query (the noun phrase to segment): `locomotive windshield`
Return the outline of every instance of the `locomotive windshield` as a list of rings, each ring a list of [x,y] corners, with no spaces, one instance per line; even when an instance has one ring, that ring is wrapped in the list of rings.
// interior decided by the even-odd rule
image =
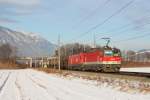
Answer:
[[[104,53],[105,56],[113,56],[113,51],[111,50],[105,50]]]
[[[116,50],[105,50],[104,53],[105,56],[121,56],[121,52],[120,51],[115,49]]]

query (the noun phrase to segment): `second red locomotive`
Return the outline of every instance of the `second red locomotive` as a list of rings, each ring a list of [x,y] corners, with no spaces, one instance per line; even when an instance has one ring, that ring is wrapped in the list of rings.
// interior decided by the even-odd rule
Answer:
[[[118,72],[120,70],[121,64],[121,53],[119,49],[107,47],[103,47],[105,48],[102,50],[95,50],[90,52],[82,53],[77,54],[69,56],[68,63],[68,65],[69,69],[76,70],[84,70],[93,71],[110,72]]]

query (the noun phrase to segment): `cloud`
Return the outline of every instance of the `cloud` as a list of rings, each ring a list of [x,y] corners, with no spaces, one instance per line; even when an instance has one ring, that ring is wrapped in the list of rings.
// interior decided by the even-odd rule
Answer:
[[[0,0],[0,4],[12,5],[17,6],[34,6],[39,5],[41,0]]]
[[[0,16],[3,18],[0,18],[0,23],[15,23],[19,21],[13,20],[13,17],[24,16],[29,15],[34,13],[34,11],[38,10],[40,7],[42,3],[41,1],[43,0],[0,0]]]
[[[18,23],[18,21],[12,19],[6,18],[0,18],[0,24],[4,24],[11,23]]]
[[[24,14],[22,15],[29,14],[34,11],[39,7],[40,7],[42,3],[41,0],[0,0],[0,15],[19,15]]]

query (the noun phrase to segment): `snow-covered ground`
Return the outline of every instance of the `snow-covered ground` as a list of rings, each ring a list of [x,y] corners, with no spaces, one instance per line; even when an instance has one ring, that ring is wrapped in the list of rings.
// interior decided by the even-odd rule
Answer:
[[[137,72],[150,73],[150,67],[133,67],[131,68],[121,68],[120,71],[133,72]]]
[[[67,78],[62,77],[58,75],[52,74],[47,74],[43,72],[36,71],[34,70],[29,69],[25,70],[0,70],[0,100],[150,100],[150,95],[148,94],[141,94],[139,93],[135,94],[131,94],[115,90],[105,86],[96,86],[94,85],[94,81],[89,81],[78,78],[73,77]]]

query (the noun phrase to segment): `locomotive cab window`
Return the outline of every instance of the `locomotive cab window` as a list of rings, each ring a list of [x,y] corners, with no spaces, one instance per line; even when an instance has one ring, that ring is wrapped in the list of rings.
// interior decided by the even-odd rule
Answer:
[[[113,52],[114,56],[121,56],[121,54],[120,50],[116,49],[113,49]]]
[[[121,56],[121,53],[119,52],[114,52],[114,56]]]
[[[113,56],[113,51],[109,50],[105,50],[104,53],[105,56]]]

